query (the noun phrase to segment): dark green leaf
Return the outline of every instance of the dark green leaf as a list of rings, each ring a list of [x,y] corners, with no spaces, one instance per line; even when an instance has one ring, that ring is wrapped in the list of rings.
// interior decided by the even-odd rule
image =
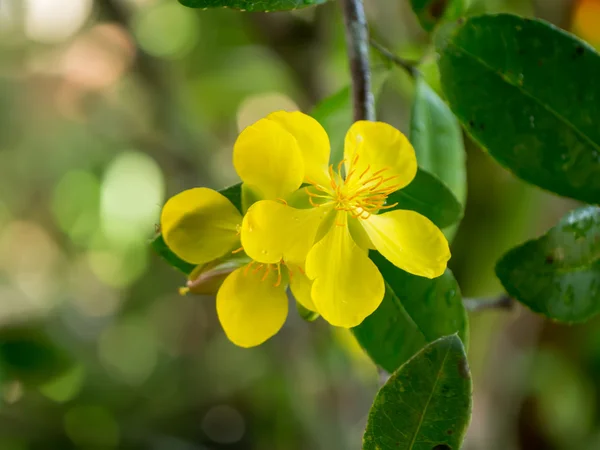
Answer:
[[[386,283],[385,296],[382,303],[374,313],[369,316],[359,325],[352,329],[353,334],[374,363],[390,373],[394,371],[411,357],[425,345],[427,341],[418,326],[408,314],[394,290]]]
[[[600,207],[589,206],[572,211],[544,235],[538,239],[529,241],[505,254],[496,265],[496,274],[509,294],[533,310],[556,320],[568,322],[584,321],[600,311]]]
[[[215,8],[224,7],[251,12],[266,12],[292,10],[322,4],[328,0],[179,0],[182,5],[194,8]]]
[[[600,128],[596,120],[600,115],[600,56],[593,48],[571,35],[545,22],[502,14],[475,17],[468,20],[454,31],[440,46],[441,58],[439,62],[442,87],[452,109],[474,139],[499,162],[524,180],[556,193],[591,203],[600,202]]]
[[[370,412],[363,440],[363,450],[460,450],[471,416],[471,396],[472,386],[470,373],[464,348],[459,338],[454,335],[440,338],[423,349],[394,373],[378,393]]]
[[[188,275],[193,271],[196,266],[183,260],[176,255],[169,249],[160,233],[159,233],[151,240],[151,246],[155,252],[165,260],[168,264],[184,273],[184,274]],[[242,184],[239,183],[218,191],[231,201],[236,208],[241,212],[242,208],[242,197],[241,188]]]
[[[440,21],[451,21],[460,17],[466,9],[466,0],[411,0],[412,8],[416,15],[421,25],[426,31],[431,32]]]
[[[237,183],[237,184],[230,186],[219,191],[223,195],[230,200],[233,205],[242,213],[242,183]]]
[[[424,346],[425,343],[433,341],[442,336],[457,333],[466,344],[468,340],[468,319],[462,301],[458,285],[449,269],[440,277],[433,279],[415,276],[397,268],[377,252],[373,251],[369,255],[379,269],[386,282],[386,295],[381,306],[358,326],[353,329],[356,338],[375,363],[391,373]]]
[[[47,382],[67,371],[73,364],[72,359],[61,349],[40,329],[32,326],[22,326],[0,329],[0,370],[2,374],[10,379],[15,379],[29,385],[39,385]]]
[[[387,200],[387,204],[399,203],[398,205],[390,210],[401,209],[406,209],[416,211],[428,218],[440,228],[445,228],[458,222],[462,216],[463,212],[462,206],[454,195],[447,186],[436,177],[424,170],[419,168],[415,179],[406,187],[390,195]]]
[[[184,274],[189,275],[193,271],[196,266],[185,261],[180,258],[171,251],[167,246],[162,236],[162,234],[158,233],[151,242],[151,246],[154,251],[165,260],[168,264],[184,273]]]
[[[448,186],[460,203],[464,206],[466,199],[466,177],[465,152],[461,129],[457,120],[449,108],[423,78],[419,77],[416,82],[415,97],[412,112],[410,132],[410,140],[414,147],[420,167],[435,175]]]

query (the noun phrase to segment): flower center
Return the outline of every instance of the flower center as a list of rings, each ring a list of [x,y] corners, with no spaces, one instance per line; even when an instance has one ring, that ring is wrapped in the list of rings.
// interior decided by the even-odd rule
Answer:
[[[330,186],[323,186],[314,182],[310,182],[317,192],[311,191],[307,186],[306,191],[309,196],[310,203],[315,207],[326,205],[332,205],[337,211],[348,211],[354,218],[367,219],[374,213],[384,209],[392,208],[398,204],[386,205],[387,197],[399,188],[400,184],[390,184],[397,176],[386,176],[386,172],[391,168],[386,167],[373,171],[370,164],[359,173],[357,169],[358,155],[356,155],[349,166],[345,179],[340,173],[345,160],[341,160],[335,172],[332,164],[329,168]]]

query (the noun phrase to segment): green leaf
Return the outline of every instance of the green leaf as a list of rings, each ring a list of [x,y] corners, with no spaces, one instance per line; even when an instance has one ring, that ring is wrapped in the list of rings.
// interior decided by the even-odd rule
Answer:
[[[400,299],[392,288],[386,283],[385,295],[382,303],[374,313],[369,316],[357,327],[352,328],[352,332],[359,343],[374,363],[388,372],[393,372],[424,346],[427,342],[422,332],[404,308]]]
[[[440,338],[426,347],[407,362],[394,373],[378,393],[369,414],[366,430],[363,439],[363,450],[460,450],[470,420],[472,383],[465,351],[459,338],[454,335]]]
[[[433,31],[437,24],[443,21],[451,21],[460,17],[466,9],[466,0],[411,0],[411,5],[422,27],[429,32]]]
[[[387,204],[399,203],[398,205],[388,210],[403,209],[413,210],[427,217],[440,228],[445,228],[458,222],[462,217],[463,213],[463,209],[460,203],[447,186],[436,177],[423,169],[419,168],[416,176],[412,182],[404,188],[391,194],[387,200]]]
[[[242,183],[237,183],[237,184],[230,186],[219,191],[223,195],[230,200],[233,205],[243,214],[242,207]]]
[[[422,77],[417,77],[415,95],[412,111],[410,131],[410,140],[414,147],[420,167],[435,175],[448,186],[463,207],[466,200],[466,158],[461,128],[457,120],[449,108],[444,102]]]
[[[377,252],[372,250],[370,257],[379,269],[386,283],[386,293],[381,306],[358,326],[352,329],[358,341],[375,363],[389,372],[393,372],[426,344],[446,335],[458,333],[465,345],[468,341],[468,318],[463,305],[459,287],[451,271],[447,269],[443,275],[434,279],[415,276],[397,268]]]
[[[160,256],[170,265],[187,275],[188,275],[195,269],[196,265],[191,264],[181,259],[170,250],[166,244],[160,232],[152,239],[150,244],[153,250]],[[236,208],[241,212],[242,210],[242,193],[241,191],[242,183],[239,183],[218,191],[231,201]]]
[[[520,301],[534,311],[556,320],[567,322],[578,322],[586,320],[600,311],[600,207],[587,206],[570,212],[554,227],[538,239],[532,240],[511,250],[500,259],[496,266],[496,273],[509,295]]]
[[[53,379],[62,374],[72,367],[74,361],[46,335],[40,328],[32,326],[15,326],[0,330],[0,372],[10,379],[16,379],[28,385],[41,385]]]
[[[561,195],[592,203],[600,202],[600,128],[596,120],[600,115],[600,56],[592,47],[571,35],[545,22],[504,14],[473,17],[457,28],[439,47],[441,55],[439,63],[442,87],[451,108],[475,141],[488,150],[497,161],[524,180]]]
[[[251,12],[267,12],[291,10],[322,4],[328,0],[178,0],[182,5],[194,8],[215,8],[224,7]]]
[[[160,256],[170,265],[175,268],[187,275],[191,274],[194,269],[196,265],[188,263],[180,258],[171,251],[166,244],[163,238],[161,233],[158,233],[152,240],[150,244],[153,250]]]

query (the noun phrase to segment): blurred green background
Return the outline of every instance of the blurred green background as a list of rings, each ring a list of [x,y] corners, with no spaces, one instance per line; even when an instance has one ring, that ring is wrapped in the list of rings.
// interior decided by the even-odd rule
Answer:
[[[250,350],[237,348],[226,339],[216,318],[213,298],[177,295],[184,278],[148,249],[165,198],[193,186],[223,187],[237,181],[231,162],[231,147],[240,129],[278,108],[309,111],[317,102],[349,84],[343,30],[336,3],[290,13],[250,14],[226,10],[196,11],[169,0],[0,0],[0,360],[0,450],[137,449],[168,450],[332,450],[359,449],[367,413],[378,386],[377,372],[346,331],[331,328],[321,320],[308,324],[293,312],[281,333],[264,345]],[[586,450],[600,448],[600,320],[576,327],[556,325],[519,309],[473,313],[470,357],[475,385],[473,418],[464,450]],[[512,246],[544,231],[576,204],[522,184],[467,141],[469,185],[467,212],[453,245],[451,265],[467,298],[494,297],[502,291],[492,272],[496,259]],[[596,44],[600,45],[600,0],[471,0],[470,13],[505,11],[544,18]],[[435,86],[435,64],[427,50],[430,38],[420,29],[407,0],[367,0],[366,5],[372,32],[386,45],[407,58],[426,56],[428,77]],[[384,84],[378,107],[380,118],[407,132],[413,87],[409,76],[395,69]]]

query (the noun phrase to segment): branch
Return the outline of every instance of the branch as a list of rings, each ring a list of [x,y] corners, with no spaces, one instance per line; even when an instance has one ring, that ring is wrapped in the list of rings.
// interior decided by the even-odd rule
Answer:
[[[367,24],[362,0],[340,0],[345,23],[346,35],[346,39],[352,84],[354,120],[375,120],[375,115],[374,98],[371,87],[371,76],[369,64],[369,45]]]
[[[382,56],[403,69],[412,77],[416,77],[419,73],[418,69],[415,67],[416,63],[412,61],[408,61],[396,55],[372,38],[370,40],[370,45],[382,55]]]
[[[480,299],[464,298],[463,301],[466,310],[470,312],[478,312],[486,310],[506,310],[508,311],[513,309],[515,305],[515,302],[512,298],[505,294],[504,294],[496,298],[488,299]]]

